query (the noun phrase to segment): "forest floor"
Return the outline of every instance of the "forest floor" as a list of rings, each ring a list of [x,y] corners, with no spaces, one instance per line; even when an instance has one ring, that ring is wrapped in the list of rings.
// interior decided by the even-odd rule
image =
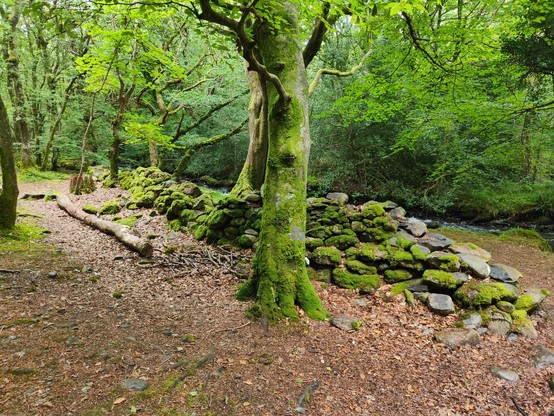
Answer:
[[[58,208],[55,201],[21,200],[18,208],[50,232],[39,244],[32,244],[27,251],[0,255],[0,326],[0,415],[297,415],[369,415],[518,415],[547,416],[554,408],[554,396],[547,383],[554,374],[554,367],[538,370],[533,362],[537,345],[554,348],[554,297],[550,296],[532,317],[540,336],[534,340],[518,337],[515,341],[485,333],[479,345],[451,349],[433,341],[433,332],[450,327],[458,318],[433,315],[424,306],[408,307],[402,296],[392,298],[386,285],[370,297],[317,282],[313,284],[330,314],[348,314],[364,322],[359,331],[345,332],[326,323],[304,319],[294,324],[286,322],[268,328],[244,317],[248,304],[235,301],[234,294],[241,280],[229,270],[231,256],[194,241],[190,236],[167,230],[162,217],[143,216],[135,226],[143,234],[156,233],[154,263],[146,263],[112,238],[77,221]],[[502,241],[492,237],[456,233],[458,239],[468,238],[493,253],[493,261],[512,265],[524,273],[523,287],[536,286],[554,291],[554,256],[528,246]],[[99,189],[93,195],[70,196],[78,207],[89,202],[99,206],[123,191]],[[56,183],[21,184],[21,192],[67,191],[67,182]],[[494,377],[490,370],[492,366],[515,370],[521,379],[517,385]],[[122,383],[129,379],[147,380],[149,387],[140,392],[128,390]],[[178,247],[180,264],[168,265],[171,256],[163,251],[169,246]],[[311,389],[311,396],[297,409],[300,396]]]

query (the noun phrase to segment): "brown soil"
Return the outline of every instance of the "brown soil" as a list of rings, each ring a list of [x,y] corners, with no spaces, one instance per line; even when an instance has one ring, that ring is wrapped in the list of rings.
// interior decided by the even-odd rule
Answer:
[[[142,264],[141,259],[110,237],[92,229],[63,213],[54,202],[21,201],[20,207],[41,216],[38,221],[51,232],[44,240],[62,251],[62,256],[51,250],[0,256],[0,268],[20,271],[16,273],[0,272],[0,415],[294,415],[300,397],[316,379],[319,384],[304,404],[307,415],[521,415],[512,400],[530,415],[545,416],[554,409],[554,395],[547,386],[554,369],[536,370],[532,360],[536,345],[554,348],[554,296],[533,316],[540,338],[510,340],[486,334],[477,347],[448,348],[433,341],[432,332],[451,326],[457,317],[438,317],[421,306],[409,308],[401,296],[392,299],[385,286],[371,297],[314,283],[325,306],[332,314],[348,314],[363,321],[360,331],[347,333],[322,322],[303,320],[298,324],[285,323],[267,328],[244,317],[248,304],[238,302],[233,297],[240,280],[228,270],[230,255],[194,242],[190,237],[166,230],[163,218],[143,216],[135,226],[143,235],[156,232],[154,264]],[[531,247],[503,242],[493,238],[472,236],[472,241],[493,253],[494,261],[512,265],[524,273],[523,285],[554,289],[554,257]],[[79,206],[90,201],[98,206],[122,192],[117,190],[99,190],[91,195],[70,198]],[[522,379],[517,386],[491,376],[490,366],[514,369]],[[127,391],[121,383],[130,377],[148,380],[150,387],[142,392]],[[65,191],[66,183],[22,185],[22,192],[54,189]],[[165,246],[179,247],[179,257],[162,254]],[[169,258],[182,262],[168,267]],[[52,270],[58,273],[56,278],[47,277]]]

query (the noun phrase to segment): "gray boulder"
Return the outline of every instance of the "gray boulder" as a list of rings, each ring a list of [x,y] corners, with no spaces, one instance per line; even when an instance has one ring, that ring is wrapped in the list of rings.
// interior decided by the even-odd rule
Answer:
[[[345,331],[350,331],[354,330],[357,323],[359,323],[359,320],[353,317],[348,316],[344,315],[337,315],[332,318],[331,324],[336,327]]]
[[[427,226],[424,222],[419,220],[415,218],[409,218],[408,220],[400,224],[400,228],[405,229],[407,232],[416,237],[422,237],[427,231]]]
[[[454,242],[449,248],[450,251],[456,254],[471,254],[476,255],[482,258],[486,261],[490,261],[492,257],[491,253],[471,243]]]
[[[448,315],[454,313],[455,309],[454,304],[451,297],[443,294],[431,293],[428,298],[427,301],[428,308],[433,312],[443,315]]]
[[[485,259],[479,256],[472,254],[461,253],[457,255],[461,262],[463,266],[467,268],[471,273],[474,276],[481,279],[485,279],[489,276],[491,271],[490,266],[486,263]]]
[[[493,279],[501,282],[513,284],[518,282],[518,281],[522,276],[521,272],[512,267],[502,264],[491,264],[490,267],[491,271],[489,276]]]
[[[431,252],[443,250],[447,248],[455,241],[441,234],[429,233],[418,239],[418,243],[423,246],[428,248]]]
[[[543,369],[554,366],[554,352],[542,345],[538,345],[535,349],[536,355],[533,360],[535,365],[537,369]]]
[[[492,367],[491,369],[491,373],[495,376],[499,378],[510,382],[514,384],[518,383],[520,379],[517,373],[513,371],[508,369],[504,369],[496,367]]]
[[[475,312],[472,312],[466,317],[462,319],[465,328],[476,329],[481,327],[483,323],[483,320],[480,314]]]
[[[326,195],[326,198],[332,201],[337,201],[338,203],[342,205],[347,203],[349,198],[347,194],[339,192],[331,192]]]
[[[435,341],[439,342],[451,347],[455,347],[463,345],[470,345],[474,346],[480,343],[480,337],[477,331],[473,329],[463,328],[452,328],[437,332],[434,336]]]

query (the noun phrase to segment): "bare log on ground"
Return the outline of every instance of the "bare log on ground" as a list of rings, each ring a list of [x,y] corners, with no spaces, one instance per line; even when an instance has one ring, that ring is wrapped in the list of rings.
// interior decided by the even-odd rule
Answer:
[[[153,248],[150,242],[131,233],[128,226],[100,219],[77,208],[66,195],[61,194],[56,197],[58,206],[73,217],[98,230],[104,233],[115,236],[118,240],[131,249],[137,252],[144,257],[150,257],[153,252]]]

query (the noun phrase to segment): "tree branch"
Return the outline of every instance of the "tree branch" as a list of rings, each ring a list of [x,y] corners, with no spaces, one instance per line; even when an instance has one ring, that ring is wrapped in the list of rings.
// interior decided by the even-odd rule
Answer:
[[[308,96],[311,96],[313,94],[323,75],[331,75],[339,77],[346,77],[352,75],[360,69],[365,61],[373,52],[372,50],[369,50],[362,58],[358,64],[353,67],[348,71],[342,72],[338,70],[328,69],[323,68],[318,70],[314,78],[309,86],[308,92]]]
[[[320,49],[323,39],[329,28],[336,21],[338,16],[334,16],[329,19],[330,5],[327,1],[324,3],[322,17],[316,19],[315,25],[310,37],[303,51],[303,58],[305,67],[308,67]]]

